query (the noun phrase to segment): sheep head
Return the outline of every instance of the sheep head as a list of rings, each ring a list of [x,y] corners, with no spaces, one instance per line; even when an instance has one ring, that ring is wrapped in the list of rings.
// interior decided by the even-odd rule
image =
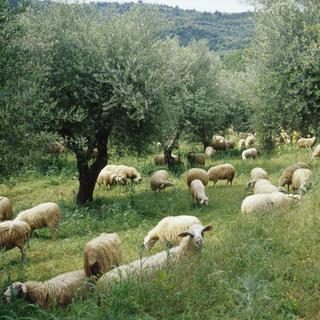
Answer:
[[[10,303],[12,298],[12,297],[19,298],[24,298],[27,293],[27,289],[24,283],[19,282],[15,282],[8,287],[4,294],[5,299],[7,303]]]
[[[197,248],[201,248],[203,244],[204,238],[204,233],[209,231],[212,230],[212,226],[211,225],[203,226],[199,224],[195,224],[190,227],[189,227],[187,231],[183,232],[178,235],[180,237],[190,237],[192,240],[193,245]]]

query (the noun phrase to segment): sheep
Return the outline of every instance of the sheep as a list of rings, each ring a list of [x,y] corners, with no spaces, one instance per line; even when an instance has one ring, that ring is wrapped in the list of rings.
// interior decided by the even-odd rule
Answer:
[[[289,135],[283,130],[280,133],[279,139],[279,143],[283,143],[288,144],[291,142],[291,139]]]
[[[301,168],[294,171],[292,179],[292,188],[295,194],[296,193],[301,193],[304,191],[306,191],[306,189],[310,183],[311,182],[312,172],[310,169]]]
[[[225,150],[226,148],[226,141],[224,137],[219,135],[214,135],[212,138],[212,147],[216,150]]]
[[[250,173],[250,178],[251,180],[268,179],[268,175],[266,171],[263,169],[259,167],[256,167],[252,169]]]
[[[112,181],[110,181],[113,185],[115,181],[116,182],[120,184],[125,184],[127,179],[129,179],[133,182],[136,183],[140,183],[142,179],[142,178],[139,172],[133,167],[129,167],[125,165],[106,165],[100,172],[97,180],[100,181],[104,181],[110,179],[111,174],[116,176],[112,176]],[[107,179],[102,178],[104,177],[104,176],[109,178]]]
[[[84,269],[87,276],[94,276],[98,277],[102,274],[110,270],[114,267],[119,265],[121,260],[122,252],[122,244],[119,236],[115,233],[111,234],[103,233],[97,237],[88,242],[85,246],[84,251]]]
[[[119,180],[118,176],[112,171],[102,170],[99,174],[97,179],[97,183],[99,186],[102,185],[109,186],[110,190],[112,187],[112,186],[116,184]]]
[[[185,215],[181,215],[177,216],[168,216],[164,218],[153,228],[149,231],[147,235],[144,239],[144,248],[149,251],[158,240],[162,242],[169,243],[173,245],[178,245],[182,239],[178,235],[182,232],[186,231],[194,225],[200,225],[201,221],[197,217],[193,216]]]
[[[216,152],[216,151],[213,147],[209,146],[207,146],[205,150],[205,157],[209,158],[213,156]]]
[[[49,280],[43,282],[35,281],[28,281],[24,283],[19,282],[15,282],[8,287],[4,294],[7,303],[10,303],[13,297],[21,298],[32,304],[38,304],[41,308],[46,308],[56,304],[60,306],[64,306],[71,302],[80,292],[83,297],[85,295],[88,289],[88,282],[84,270],[80,270],[78,271],[74,271],[61,274]]]
[[[255,160],[256,160],[258,152],[255,148],[251,148],[244,150],[242,153],[242,158],[245,162],[249,157],[251,157]]]
[[[4,220],[11,220],[13,216],[13,212],[12,205],[10,199],[9,199],[5,197],[1,197],[0,195],[0,222]]]
[[[205,193],[205,188],[201,180],[196,179],[191,182],[189,190],[192,196],[193,200],[194,203],[198,203],[201,205],[203,204],[208,205],[208,198]]]
[[[286,209],[290,207],[298,197],[293,195],[289,195],[279,192],[272,192],[274,193],[262,194],[256,194],[248,196],[243,200],[241,207],[241,212],[244,214],[249,214],[263,212],[270,212],[274,209]]]
[[[191,153],[187,153],[187,156],[186,154],[189,163],[193,164],[197,164],[203,166],[205,165],[205,155],[203,154],[198,153],[196,154]]]
[[[115,173],[116,173],[120,176],[122,175],[126,179],[130,179],[132,183],[140,183],[142,180],[142,178],[140,174],[137,170],[137,169],[133,167],[129,167],[125,165],[120,165],[115,169]]]
[[[239,136],[240,139],[244,139],[245,140],[249,135],[253,136],[253,134],[251,133],[245,132],[241,132],[240,131]]]
[[[226,140],[226,150],[233,149],[235,148],[235,142],[230,140]]]
[[[165,190],[165,188],[172,186],[173,186],[173,183],[169,181],[169,173],[165,170],[158,170],[151,176],[150,183],[150,187],[152,191]]]
[[[311,157],[312,159],[319,158],[320,158],[320,144],[318,144],[314,150],[312,155]]]
[[[169,262],[177,263],[183,257],[200,251],[203,245],[204,239],[204,233],[210,231],[213,227],[210,225],[204,226],[200,224],[195,224],[186,230],[176,235],[182,239],[179,245],[174,247],[169,250],[162,251],[156,254],[136,260],[130,263],[114,269],[104,274],[99,280],[96,287],[98,291],[102,291],[114,283],[121,280],[125,280],[133,276],[137,276],[142,275],[147,276],[151,275],[157,270],[165,266]]]
[[[154,164],[157,165],[165,165],[165,158],[164,154],[158,154],[154,156]],[[173,160],[174,164],[180,164],[181,162],[181,160],[179,156],[172,154],[171,156]]]
[[[63,151],[64,153],[65,147],[59,142],[56,141],[52,143],[49,146],[49,152],[54,155],[60,155]]]
[[[253,187],[253,194],[265,194],[275,192],[284,192],[285,194],[285,191],[283,187],[279,187],[274,185],[267,179],[258,179],[260,180],[256,180]]]
[[[48,227],[58,233],[58,228],[59,220],[61,216],[61,212],[58,205],[52,202],[46,202],[48,203],[43,203],[36,206],[30,209],[25,210],[19,213],[15,219],[17,221],[22,221],[26,222],[30,225],[31,229],[31,233],[36,229],[46,227]]]
[[[191,183],[191,182],[196,179],[199,179],[204,185],[205,186],[208,184],[209,180],[208,174],[207,173],[204,169],[196,168],[191,168],[187,173],[187,184],[189,188]]]
[[[301,138],[297,140],[297,144],[298,148],[312,148],[314,145],[316,141],[316,137],[315,136],[311,138]]]
[[[279,180],[278,185],[284,187],[286,184],[289,192],[290,185],[292,184],[292,178],[295,171],[296,170],[302,168],[308,169],[309,167],[306,163],[300,162],[299,163],[292,165],[284,169],[284,170]]]
[[[247,149],[252,146],[253,146],[255,141],[254,140],[254,136],[252,135],[248,135],[245,141],[245,148]]]
[[[235,168],[230,164],[222,164],[210,168],[207,173],[210,181],[213,181],[214,186],[218,180],[227,180],[227,185],[229,182],[231,186],[235,175]]]
[[[21,260],[24,264],[27,260],[25,244],[27,243],[31,235],[31,230],[30,225],[25,222],[21,221],[9,220],[11,221],[0,222],[0,249],[9,250],[18,247],[21,252]]]
[[[245,141],[247,140],[243,139],[240,139],[239,142],[238,146],[239,144],[239,148],[240,150],[245,148]]]

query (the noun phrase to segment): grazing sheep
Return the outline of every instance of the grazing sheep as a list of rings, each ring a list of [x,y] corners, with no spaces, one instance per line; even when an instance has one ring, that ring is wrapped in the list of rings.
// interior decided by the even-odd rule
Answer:
[[[157,270],[163,267],[170,262],[176,263],[183,257],[200,252],[203,245],[204,238],[204,233],[211,230],[213,226],[204,226],[200,224],[194,224],[191,228],[184,231],[176,236],[183,238],[180,243],[180,245],[172,248],[168,251],[162,251],[151,256],[136,260],[126,265],[123,265],[104,274],[97,283],[97,290],[102,291],[107,288],[115,282],[128,279],[128,278],[141,275],[148,276],[153,274]]]
[[[245,141],[245,148],[247,149],[252,146],[253,146],[255,141],[254,140],[254,136],[252,135],[248,135]]]
[[[130,179],[132,183],[140,183],[142,180],[142,178],[140,174],[137,170],[137,169],[133,167],[129,167],[125,165],[119,165],[115,171],[120,177],[122,175],[126,179]]]
[[[180,233],[186,231],[194,225],[198,225],[202,223],[198,218],[194,216],[184,215],[180,215],[178,216],[168,216],[164,218],[153,228],[149,231],[147,235],[144,239],[144,247],[148,250],[152,248],[155,243],[159,240],[163,242],[172,244],[173,245],[178,245],[182,239],[179,236]]]
[[[259,167],[255,167],[257,168],[253,168],[250,173],[250,178],[251,180],[268,179],[268,175],[266,171],[263,169]]]
[[[216,151],[213,147],[209,146],[207,146],[205,150],[205,157],[209,158],[213,156],[216,152]]]
[[[112,187],[112,186],[116,184],[118,180],[117,177],[118,177],[113,171],[103,170],[99,173],[97,180],[97,184],[100,186],[102,185],[109,186],[110,190]]]
[[[165,165],[165,158],[164,154],[158,154],[154,156],[154,164],[157,165]],[[174,164],[180,164],[181,162],[181,160],[179,156],[172,154],[171,156],[173,160]]]
[[[17,221],[22,221],[27,222],[30,226],[32,231],[39,228],[48,227],[54,231],[58,232],[58,228],[59,220],[61,216],[61,212],[58,205],[56,203],[49,202],[43,203],[36,206],[30,209],[25,210],[19,213],[15,219]]]
[[[197,164],[203,166],[205,165],[205,155],[203,154],[198,153],[198,154],[189,153],[186,155],[189,163],[192,164]]]
[[[103,233],[97,237],[88,242],[85,246],[84,251],[84,269],[87,276],[99,276],[104,273],[110,270],[114,267],[119,265],[121,260],[122,252],[122,244],[119,236],[115,233],[110,234]]]
[[[174,184],[169,181],[169,173],[165,170],[158,170],[151,176],[150,183],[150,187],[152,191],[165,190],[166,187],[173,186],[173,185]]]
[[[226,140],[226,150],[233,149],[235,148],[235,142],[230,140]]]
[[[240,150],[245,148],[245,141],[247,140],[243,139],[240,139],[239,142],[239,148]]]
[[[320,144],[318,144],[314,150],[311,158],[313,159],[318,158],[320,158]]]
[[[208,198],[205,193],[205,188],[201,180],[196,179],[191,182],[189,190],[192,196],[194,204],[196,202],[200,204],[201,205],[203,204],[208,205]]]
[[[13,211],[12,206],[10,199],[9,199],[5,197],[1,197],[0,195],[0,222],[4,220],[11,220],[13,215]]]
[[[189,188],[191,183],[191,182],[196,179],[198,179],[202,181],[202,182],[206,187],[207,183],[208,185],[209,179],[207,172],[203,169],[197,168],[191,168],[187,173],[187,184]]]
[[[110,176],[112,175],[116,175],[112,177],[112,181],[111,181],[114,185],[114,182],[121,184],[125,184],[127,179],[129,179],[133,182],[136,183],[140,183],[142,179],[142,178],[139,172],[133,167],[129,167],[125,165],[106,165],[100,172],[98,178],[99,181],[103,181],[106,185],[105,180],[111,179]],[[104,176],[108,177],[108,179],[104,179]]]
[[[229,182],[231,186],[235,175],[235,168],[230,164],[222,164],[210,168],[207,173],[210,181],[213,181],[214,186],[218,180],[227,180],[227,185]]]
[[[249,148],[251,149],[247,149],[242,152],[242,158],[245,162],[248,158],[252,157],[255,161],[256,160],[258,152],[255,148]]]
[[[85,273],[82,269],[81,271],[76,271],[64,273],[44,282],[34,281],[28,281],[24,283],[16,282],[9,286],[5,292],[4,295],[8,304],[10,303],[13,297],[22,298],[30,303],[37,304],[42,308],[46,308],[55,304],[60,306],[64,306],[71,302],[80,292],[83,297],[85,295],[88,289],[88,285]]]
[[[308,169],[309,167],[306,163],[300,162],[299,163],[292,165],[284,169],[284,170],[280,178],[279,179],[279,186],[283,186],[287,185],[288,191],[289,191],[290,186],[292,183],[292,178],[295,171],[296,170],[302,168]]]
[[[52,143],[49,146],[49,152],[54,155],[60,155],[63,151],[64,153],[65,148],[62,144],[56,141]]]
[[[253,194],[265,194],[275,192],[285,192],[284,188],[282,187],[278,187],[274,185],[267,179],[258,179],[260,180],[256,180],[253,187]]]
[[[241,207],[241,212],[245,214],[259,213],[264,212],[270,212],[274,209],[286,209],[290,207],[298,197],[297,196],[289,195],[279,192],[272,192],[274,193],[262,194],[258,194],[247,196],[243,201]]]
[[[11,221],[0,222],[0,249],[9,250],[17,247],[21,250],[22,263],[25,263],[27,259],[25,245],[28,241],[31,235],[31,230],[30,225],[25,222],[21,221],[9,220]]]
[[[249,136],[251,135],[252,136],[254,135],[252,133],[244,132],[240,132],[239,134],[239,138],[241,139],[245,139],[244,140]]]
[[[212,147],[216,150],[225,150],[226,148],[226,141],[224,137],[219,135],[214,135],[212,139]]]
[[[316,141],[316,137],[315,136],[311,138],[301,138],[297,140],[297,144],[298,148],[309,148],[313,147]]]
[[[310,185],[312,176],[312,171],[309,169],[308,169],[301,168],[294,171],[292,179],[292,188],[295,194],[296,193],[301,193],[304,191],[306,191],[307,187]]]

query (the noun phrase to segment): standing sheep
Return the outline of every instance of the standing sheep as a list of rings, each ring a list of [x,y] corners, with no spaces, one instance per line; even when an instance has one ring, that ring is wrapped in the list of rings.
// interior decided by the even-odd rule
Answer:
[[[226,140],[226,150],[233,149],[235,148],[235,142],[230,140]]]
[[[226,141],[224,137],[219,135],[214,135],[212,139],[212,147],[216,150],[225,150],[226,148]]]
[[[26,252],[25,246],[29,239],[31,235],[31,230],[30,226],[26,222],[13,220],[13,221],[0,222],[0,249],[9,250],[17,247],[21,250],[22,263],[25,263],[27,261]]]
[[[211,146],[207,146],[205,150],[205,157],[209,158],[213,156],[216,152],[216,150]]]
[[[311,158],[313,159],[318,158],[320,158],[320,144],[318,144],[314,150]]]
[[[239,142],[239,150],[246,148],[245,147],[245,141],[247,140],[243,139],[240,139]]]
[[[196,216],[183,215],[178,216],[168,216],[164,218],[153,228],[149,231],[147,235],[144,239],[144,247],[148,250],[152,248],[155,243],[159,240],[162,242],[169,243],[173,245],[178,245],[182,239],[179,236],[180,233],[186,231],[194,225],[198,225],[202,223]]]
[[[192,164],[197,164],[201,166],[204,166],[205,164],[205,158],[204,154],[196,153],[198,154],[188,153],[186,156],[188,160],[189,163]]]
[[[102,233],[97,237],[88,242],[85,246],[84,251],[84,269],[87,276],[95,276],[97,277],[106,272],[110,270],[114,267],[119,265],[121,260],[122,252],[122,244],[119,236],[115,233],[110,234]]]
[[[150,183],[150,187],[152,191],[165,190],[166,187],[173,186],[173,185],[174,184],[169,181],[169,173],[165,170],[158,170],[151,176]]]
[[[306,189],[311,182],[312,175],[312,171],[309,169],[305,169],[301,168],[294,171],[292,179],[292,188],[295,194],[296,193],[301,193],[304,191],[306,191]]]
[[[252,135],[248,135],[245,141],[245,148],[249,149],[248,148],[252,146],[253,146],[255,141],[254,140],[254,136]]]
[[[41,228],[48,227],[58,233],[58,227],[59,221],[61,214],[59,207],[56,203],[48,202],[47,203],[43,203],[34,207],[30,209],[25,210],[19,213],[15,220],[18,221],[22,221],[26,222],[30,225],[32,232],[36,229]]]
[[[9,199],[5,197],[1,197],[0,195],[0,222],[4,220],[11,220],[13,216],[13,212],[12,205],[10,199]]]
[[[280,178],[279,179],[279,186],[283,186],[287,185],[289,191],[290,186],[292,183],[292,179],[294,172],[298,169],[303,168],[308,169],[309,167],[306,163],[300,162],[299,163],[292,165],[284,169],[284,170]]]
[[[109,186],[110,190],[112,187],[112,186],[116,184],[117,180],[117,175],[111,171],[106,170],[102,170],[99,174],[97,179],[97,183],[100,187],[102,185]]]
[[[17,298],[22,298],[30,303],[37,304],[42,308],[46,308],[55,304],[60,306],[64,306],[71,302],[80,292],[83,297],[86,294],[88,287],[86,276],[84,270],[76,271],[64,273],[44,282],[34,281],[28,281],[24,283],[16,282],[9,286],[5,292],[4,295],[8,304],[14,295]]]
[[[297,144],[298,148],[312,148],[314,145],[316,141],[316,137],[315,136],[311,138],[301,138],[297,140]]]
[[[206,187],[207,183],[208,185],[209,179],[207,172],[203,169],[195,168],[191,168],[187,173],[187,183],[188,187],[190,187],[191,182],[196,179],[198,179],[202,181],[202,182]]]
[[[229,182],[231,186],[235,175],[235,168],[230,164],[222,164],[210,168],[207,173],[210,181],[213,181],[214,186],[218,180],[227,180],[227,185]]]
[[[196,202],[200,204],[201,205],[203,204],[208,205],[208,198],[205,193],[205,188],[201,180],[196,179],[191,182],[189,190],[192,196],[194,204]]]
[[[297,196],[289,195],[279,192],[272,192],[274,193],[262,194],[258,194],[247,196],[243,201],[241,207],[241,212],[244,214],[248,214],[266,212],[270,212],[274,209],[286,209],[290,207],[298,197]]]
[[[249,148],[251,149],[247,149],[242,152],[242,160],[246,161],[247,159],[251,157],[255,160],[256,160],[258,153],[258,151],[254,148]]]

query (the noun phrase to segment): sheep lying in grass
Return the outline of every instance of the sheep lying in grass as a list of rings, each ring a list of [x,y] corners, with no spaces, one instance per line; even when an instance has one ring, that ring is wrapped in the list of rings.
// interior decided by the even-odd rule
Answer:
[[[88,289],[88,285],[85,273],[82,269],[81,271],[76,271],[64,273],[44,282],[34,281],[28,281],[24,283],[16,282],[8,287],[4,294],[7,302],[10,303],[13,298],[22,298],[30,303],[37,304],[43,308],[51,306],[55,304],[62,306],[64,306],[71,302],[78,294],[85,295]]]
[[[312,148],[314,145],[316,141],[316,137],[315,136],[311,138],[301,138],[297,140],[297,144],[298,148]]]
[[[245,141],[245,148],[249,149],[248,148],[254,145],[254,136],[250,134],[251,135],[248,135]]]
[[[258,151],[254,148],[249,148],[251,149],[247,149],[242,152],[242,160],[246,161],[247,159],[251,157],[255,160],[256,160],[258,153]]]
[[[189,153],[186,155],[189,163],[192,164],[196,164],[202,166],[206,165],[205,164],[205,155],[200,153],[195,154],[191,153]]]
[[[59,222],[61,216],[61,212],[59,207],[56,203],[49,202],[43,203],[36,206],[30,209],[25,210],[19,213],[15,219],[17,221],[23,221],[29,224],[31,228],[32,232],[36,229],[47,227],[53,230],[57,233],[58,232]]]
[[[119,236],[115,233],[110,234],[102,233],[97,237],[88,242],[85,246],[84,251],[84,269],[87,276],[99,276],[104,273],[110,270],[114,267],[119,265],[121,260],[122,252],[122,244]]]
[[[11,221],[0,222],[0,249],[9,250],[17,247],[21,250],[22,263],[25,263],[27,261],[25,244],[26,245],[31,235],[31,228],[26,222],[13,220]]]
[[[260,180],[256,180],[253,187],[253,194],[265,194],[275,192],[284,192],[285,194],[285,190],[283,187],[279,187],[274,185],[267,179],[258,179]],[[252,181],[254,181],[253,179]]]
[[[205,157],[209,158],[213,156],[216,152],[216,150],[211,146],[207,146],[205,150]]]
[[[320,158],[320,144],[318,144],[314,150],[311,158],[313,159],[318,158]]]
[[[294,171],[292,179],[292,188],[295,194],[296,193],[300,193],[305,192],[308,186],[310,185],[312,176],[312,171],[309,169],[308,169],[301,168]]]
[[[193,216],[183,215],[177,216],[169,216],[164,218],[153,228],[149,231],[147,235],[144,239],[144,248],[148,250],[152,248],[155,243],[159,240],[162,242],[169,243],[173,245],[176,245],[180,243],[181,239],[179,236],[179,234],[189,229],[192,229],[192,225],[201,225],[201,221],[197,217]]]
[[[218,180],[227,180],[227,185],[229,182],[231,186],[235,175],[235,168],[230,164],[222,164],[210,168],[207,173],[210,181],[213,181],[214,186]]]
[[[275,209],[287,209],[293,204],[295,200],[299,199],[299,197],[293,195],[289,195],[279,192],[272,192],[274,193],[262,194],[258,194],[247,196],[243,201],[241,207],[241,212],[245,214],[259,213],[264,212],[270,212]]]
[[[98,291],[102,291],[106,289],[114,283],[121,280],[125,280],[131,277],[142,276],[140,275],[147,276],[152,275],[155,271],[163,267],[170,262],[176,262],[183,257],[200,251],[202,247],[204,233],[211,230],[213,226],[203,226],[199,224],[176,235],[182,238],[180,245],[172,248],[168,251],[162,251],[151,256],[136,260],[126,265],[123,265],[104,274],[99,280],[96,287]]]
[[[284,187],[286,184],[289,192],[290,185],[292,184],[292,179],[294,172],[298,169],[303,168],[308,169],[309,167],[306,163],[300,162],[299,163],[292,165],[284,169],[284,170],[280,178],[279,177],[279,181],[278,185]]]
[[[201,205],[203,204],[208,205],[208,198],[205,193],[205,188],[201,180],[196,179],[191,182],[189,190],[192,196],[193,200],[194,203],[198,203]]]
[[[165,170],[157,170],[151,177],[150,182],[150,186],[151,190],[155,192],[159,190],[165,190],[165,188],[172,186],[173,186],[173,183],[169,181],[169,173]]]
[[[204,169],[196,168],[191,168],[187,173],[187,184],[189,188],[192,181],[197,179],[201,181],[204,185],[205,186],[208,184],[209,180],[208,174],[207,173]]]
[[[12,205],[10,199],[9,199],[5,197],[1,197],[0,195],[0,222],[6,220],[11,220],[13,216],[13,212]]]

